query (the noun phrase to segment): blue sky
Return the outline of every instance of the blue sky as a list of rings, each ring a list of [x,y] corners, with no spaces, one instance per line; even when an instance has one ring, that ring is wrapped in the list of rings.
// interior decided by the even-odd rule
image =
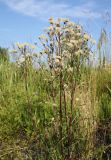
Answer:
[[[109,31],[110,31],[111,22],[110,24],[111,5],[111,0],[0,0],[0,46],[10,47],[14,42],[22,42],[27,41],[32,43],[36,41],[37,41],[37,37],[41,34],[45,27],[48,25],[47,20],[50,16],[57,17],[62,17],[66,18],[67,17],[71,19],[73,21],[81,24],[84,26],[85,30],[89,32],[96,39],[98,39],[102,27],[104,27]],[[108,21],[108,23],[105,22]],[[107,14],[108,11],[108,16]]]

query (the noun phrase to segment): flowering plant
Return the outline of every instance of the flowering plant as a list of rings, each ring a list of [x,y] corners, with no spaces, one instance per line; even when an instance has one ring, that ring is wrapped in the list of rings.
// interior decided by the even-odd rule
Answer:
[[[54,77],[58,83],[59,87],[59,107],[60,127],[60,141],[62,140],[63,136],[63,127],[62,129],[64,110],[65,112],[65,116],[66,122],[68,125],[69,130],[67,133],[68,139],[68,143],[71,143],[72,125],[73,118],[74,98],[75,91],[77,86],[80,79],[81,71],[81,69],[84,64],[84,63],[88,58],[91,52],[89,45],[90,44],[94,43],[94,41],[91,36],[84,32],[83,27],[75,23],[70,21],[69,19],[63,18],[59,18],[55,20],[53,17],[49,18],[49,22],[50,26],[45,30],[45,34],[38,37],[43,47],[43,49],[41,53],[41,56],[45,54],[46,60],[50,70],[52,78],[53,76],[52,86],[53,90],[52,93],[53,93],[54,89]],[[70,98],[67,100],[67,93],[70,94]],[[61,144],[61,154],[63,149],[62,141]],[[52,94],[54,96],[52,97],[54,101],[55,94]],[[69,111],[70,109],[70,114],[68,113]]]

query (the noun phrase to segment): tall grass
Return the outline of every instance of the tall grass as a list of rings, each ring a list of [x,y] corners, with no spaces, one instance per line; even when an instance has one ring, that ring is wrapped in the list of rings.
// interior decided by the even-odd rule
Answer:
[[[69,68],[64,70],[60,68],[59,72],[53,68],[48,63],[45,65],[39,63],[39,67],[33,67],[31,56],[25,54],[24,47],[22,51],[18,49],[17,51],[25,55],[24,63],[22,65],[18,65],[18,63],[2,60],[0,63],[0,144],[0,159],[8,160],[12,159],[47,160],[59,159],[70,160],[110,160],[111,156],[111,74],[110,69],[108,69],[106,65],[102,65],[102,60],[100,60],[100,65],[95,67],[87,64],[87,59],[78,59],[76,56],[72,57],[73,61],[68,62]],[[59,41],[58,46],[60,55],[61,46]],[[29,49],[25,43],[25,51]],[[53,74],[53,70],[58,72],[56,73]],[[72,51],[71,48],[67,52]],[[52,24],[52,19],[50,19],[50,20]]]

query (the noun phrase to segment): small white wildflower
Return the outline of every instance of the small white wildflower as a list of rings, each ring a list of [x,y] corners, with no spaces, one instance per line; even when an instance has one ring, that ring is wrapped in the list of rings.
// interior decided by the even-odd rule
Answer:
[[[52,24],[54,23],[54,18],[52,17],[49,18],[49,23]]]
[[[60,32],[61,30],[61,28],[59,27],[55,27],[56,32]]]
[[[67,90],[68,89],[68,85],[66,84],[64,84],[64,89]]]
[[[17,41],[15,45],[18,47],[19,47],[20,43],[18,42]]]
[[[84,38],[86,41],[90,40],[91,37],[86,33],[84,34]]]
[[[73,22],[69,22],[66,24],[70,27],[75,25],[75,23]]]
[[[69,42],[68,44],[67,42],[67,46],[71,48],[75,46],[73,44]]]
[[[19,65],[20,64],[24,63],[25,59],[26,58],[22,55],[18,60]]]
[[[57,20],[59,23],[62,22],[62,18],[58,18]]]
[[[42,42],[42,45],[45,46],[45,42]]]
[[[11,53],[17,53],[17,50],[13,50],[11,51],[9,52]]]
[[[47,47],[45,47],[44,51],[46,54],[49,53],[49,48]]]
[[[51,31],[47,33],[50,37],[53,37],[55,32],[53,31]]]
[[[58,64],[60,64],[60,60],[59,59],[55,59],[55,63]]]
[[[50,120],[53,122],[54,121],[54,117]]]
[[[47,37],[43,34],[38,37],[41,41],[41,39],[46,39]]]
[[[32,55],[29,53],[24,54],[27,56],[25,57],[30,57]]]
[[[81,33],[79,33],[75,34],[79,37],[81,36]]]
[[[95,40],[91,38],[90,41],[92,44],[96,44],[96,41]]]
[[[76,25],[76,27],[78,30],[82,30],[82,27],[80,25]]]
[[[69,28],[65,28],[64,31],[66,32],[70,32],[70,29]]]
[[[75,52],[75,56],[76,54],[78,56],[83,54],[83,50],[79,49],[79,50]]]
[[[57,58],[60,62],[62,60],[61,56],[56,56],[56,60]]]
[[[69,22],[69,19],[68,18],[64,18],[61,20],[65,23]]]
[[[78,41],[77,43],[77,40],[72,40],[74,39],[70,40],[71,43],[75,45],[77,45]]]
[[[53,26],[49,26],[48,29],[49,31],[53,31],[54,29],[54,27]]]
[[[79,98],[74,99],[78,102],[79,100]]]

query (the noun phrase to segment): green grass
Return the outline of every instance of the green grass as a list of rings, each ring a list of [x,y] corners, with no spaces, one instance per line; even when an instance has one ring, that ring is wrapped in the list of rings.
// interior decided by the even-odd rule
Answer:
[[[58,95],[56,101],[55,107],[51,96],[51,87],[48,81],[50,76],[45,69],[40,70],[31,68],[30,69],[27,81],[28,86],[26,91],[25,84],[24,75],[21,71],[15,64],[8,62],[4,62],[0,64],[0,128],[0,132],[1,146],[0,151],[1,159],[14,159],[18,157],[20,159],[26,159],[27,156],[29,160],[30,159],[62,159],[60,152],[59,125],[59,107]],[[63,137],[62,141],[64,150],[64,156],[68,151],[68,147],[70,147],[70,151],[73,158],[80,159],[85,159],[89,160],[90,158],[97,157],[97,155],[102,157],[107,144],[104,145],[105,141],[100,140],[97,146],[95,146],[96,140],[93,139],[94,133],[96,137],[97,136],[96,132],[102,132],[99,134],[105,134],[105,131],[99,130],[99,126],[104,125],[110,119],[111,115],[111,106],[110,81],[111,74],[104,69],[98,70],[91,69],[92,71],[82,75],[83,76],[76,92],[76,96],[80,98],[75,104],[75,108],[73,111],[73,120],[72,131],[71,135],[72,139],[70,146],[68,146],[67,141],[67,124],[65,121],[65,114],[63,117]],[[91,113],[90,105],[95,103],[96,109],[96,119]],[[90,99],[90,92],[93,92],[92,95],[97,94],[95,102],[92,97]],[[87,101],[84,96],[85,92],[89,97]],[[92,84],[92,88],[94,84],[98,88],[90,89]],[[96,81],[92,83],[90,79],[94,79],[95,77]],[[96,130],[93,124],[91,123],[96,123]],[[85,111],[81,108],[85,105]],[[109,132],[107,136],[108,137],[110,133],[110,127]],[[97,90],[95,94],[94,89]],[[84,100],[84,104],[82,104]],[[81,95],[81,97],[78,96]]]

